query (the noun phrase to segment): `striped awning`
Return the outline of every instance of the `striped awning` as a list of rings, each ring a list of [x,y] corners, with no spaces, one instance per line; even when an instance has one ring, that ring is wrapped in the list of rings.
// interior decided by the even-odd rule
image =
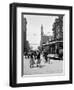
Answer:
[[[55,41],[50,41],[49,43],[43,44],[41,45],[43,46],[50,45],[63,42],[62,40],[57,41],[59,40]]]

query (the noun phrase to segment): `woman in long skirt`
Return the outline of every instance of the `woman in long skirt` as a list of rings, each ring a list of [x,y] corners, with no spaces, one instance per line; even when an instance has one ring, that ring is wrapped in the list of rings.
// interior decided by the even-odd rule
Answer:
[[[33,57],[33,52],[31,55],[30,64],[30,68],[32,68],[35,63]]]
[[[41,63],[41,65],[44,65],[45,63],[45,61],[43,53],[40,55]]]

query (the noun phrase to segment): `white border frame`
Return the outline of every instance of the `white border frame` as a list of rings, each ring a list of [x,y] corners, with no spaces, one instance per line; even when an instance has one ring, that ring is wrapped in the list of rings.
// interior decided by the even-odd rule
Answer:
[[[59,10],[49,9],[42,9],[38,8],[40,9],[36,8],[30,8],[22,7],[18,7],[17,10],[17,83],[24,83],[39,82],[44,82],[49,81],[47,82],[56,81],[62,81],[69,80],[69,10],[61,10],[57,9]],[[52,14],[50,13],[55,14],[64,14],[65,16],[64,21],[65,21],[63,25],[64,25],[64,31],[63,29],[64,35],[63,33],[64,41],[64,62],[65,60],[64,64],[65,64],[64,70],[65,74],[61,76],[62,75],[56,75],[58,76],[52,75],[54,76],[49,76],[49,74],[41,77],[21,77],[21,57],[22,59],[21,52],[21,13],[23,13],[24,12],[29,13],[27,12],[34,13],[45,13]]]

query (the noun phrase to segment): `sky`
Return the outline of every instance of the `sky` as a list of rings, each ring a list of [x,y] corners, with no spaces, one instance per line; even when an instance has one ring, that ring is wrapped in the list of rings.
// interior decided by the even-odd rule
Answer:
[[[24,13],[24,18],[26,18],[27,22],[27,34],[26,32],[27,36],[27,40],[29,41],[30,46],[34,47],[32,48],[34,49],[38,49],[36,48],[40,45],[41,35],[41,25],[43,25],[43,28],[44,34],[50,36],[51,35],[52,36],[53,35],[52,26],[56,18],[58,18],[58,16],[50,16],[36,15],[25,15]]]

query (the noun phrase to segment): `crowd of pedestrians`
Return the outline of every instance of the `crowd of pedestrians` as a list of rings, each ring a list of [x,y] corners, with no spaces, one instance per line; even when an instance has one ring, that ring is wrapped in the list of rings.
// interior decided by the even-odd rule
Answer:
[[[30,60],[30,68],[35,67],[33,66],[40,67],[41,65],[42,64],[43,64],[47,62],[48,61],[47,56],[47,52],[43,52],[42,50],[42,52],[38,51],[28,51],[30,52],[25,52],[24,54],[25,58],[31,59]]]

